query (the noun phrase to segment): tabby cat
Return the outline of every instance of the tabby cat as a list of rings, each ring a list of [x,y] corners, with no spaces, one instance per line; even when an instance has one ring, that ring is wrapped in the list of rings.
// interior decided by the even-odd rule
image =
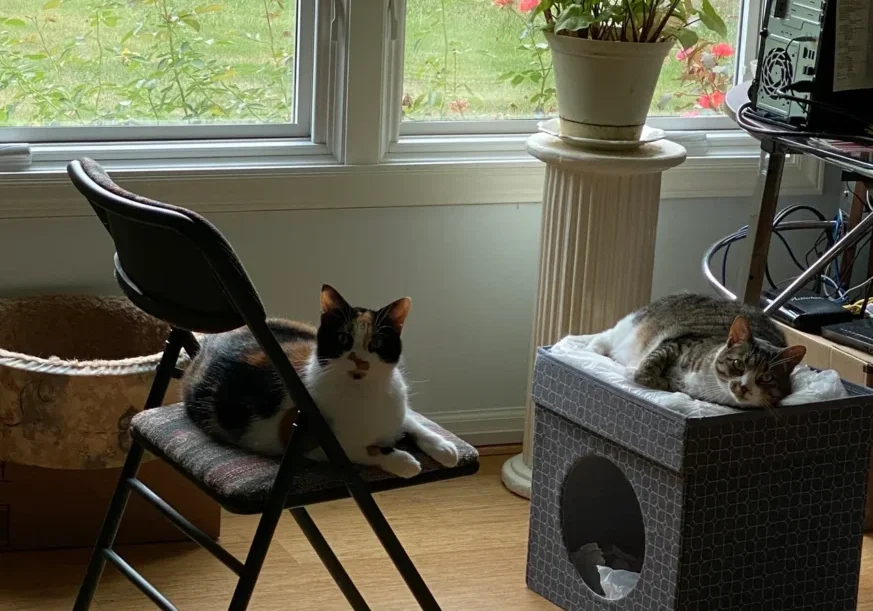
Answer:
[[[804,346],[788,346],[781,330],[757,307],[698,294],[682,293],[662,298],[625,317],[612,328],[595,337],[589,348],[628,367],[633,373],[633,379],[637,384],[653,389],[685,393],[697,399],[744,408],[773,407],[792,392],[791,373],[807,353]]]
[[[380,467],[396,476],[411,477],[421,472],[420,462],[411,454],[394,447],[398,440],[407,435],[427,454],[445,466],[452,467],[459,461],[456,447],[419,423],[409,413],[407,385],[398,364],[402,353],[401,332],[412,302],[407,298],[402,298],[379,310],[352,307],[334,288],[324,285],[321,292],[321,320],[318,328],[294,321],[272,319],[268,323],[349,457],[354,463]],[[260,454],[277,455],[282,453],[288,437],[293,405],[275,370],[247,328],[207,337],[182,381],[185,405],[192,420],[214,437]],[[307,455],[317,460],[327,460],[319,447]]]

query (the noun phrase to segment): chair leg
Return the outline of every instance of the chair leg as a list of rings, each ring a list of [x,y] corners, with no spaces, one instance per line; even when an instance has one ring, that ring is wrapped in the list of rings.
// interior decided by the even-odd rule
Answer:
[[[273,488],[268,499],[246,558],[244,569],[236,586],[228,611],[245,611],[248,606],[283,509],[291,483],[294,461],[287,459],[287,455],[299,456],[303,454],[304,435],[299,434],[296,423],[290,437],[289,447],[286,451],[286,456],[280,464]]]
[[[112,549],[130,494],[130,489],[127,483],[128,478],[135,477],[143,458],[144,450],[139,444],[133,442],[129,451],[100,532],[91,556],[84,579],[81,585],[73,607],[73,611],[88,611],[105,566],[106,560],[104,554],[104,549]]]
[[[88,611],[106,563],[104,550],[112,548],[130,495],[130,489],[127,483],[128,478],[135,478],[143,458],[144,450],[140,445],[132,441],[118,483],[114,492],[90,560],[82,583],[73,607],[73,611]],[[144,409],[150,409],[161,405],[171,380],[187,332],[174,329],[168,338],[165,349],[155,375]]]
[[[376,503],[366,486],[355,473],[354,478],[347,481],[347,485],[351,494],[379,540],[423,611],[441,611],[439,605]]]
[[[354,611],[370,611],[370,609],[359,591],[306,510],[302,507],[289,509],[290,512],[321,560]]]

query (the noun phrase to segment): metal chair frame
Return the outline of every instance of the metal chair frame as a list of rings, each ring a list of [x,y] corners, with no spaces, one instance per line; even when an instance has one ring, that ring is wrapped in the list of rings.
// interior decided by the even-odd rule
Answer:
[[[72,610],[88,611],[107,561],[114,566],[162,611],[177,611],[176,607],[113,549],[117,532],[132,490],[142,497],[185,534],[218,559],[239,577],[228,610],[245,611],[249,604],[282,511],[286,508],[295,461],[300,458],[304,437],[299,427],[302,422],[316,437],[333,467],[396,567],[423,611],[439,611],[440,607],[376,503],[367,484],[360,477],[266,323],[266,314],[245,272],[221,234],[195,213],[128,194],[108,181],[108,177],[88,169],[89,160],[72,161],[67,169],[72,181],[89,201],[116,243],[116,277],[123,290],[139,308],[170,323],[172,328],[143,409],[159,408],[173,378],[182,376],[176,365],[183,349],[193,358],[200,349],[193,331],[219,332],[247,325],[275,368],[299,413],[245,561],[241,562],[165,502],[136,477],[145,449],[133,439]],[[154,286],[144,289],[128,271],[133,270],[147,283],[155,281],[147,254],[139,259],[139,249],[122,242],[152,239],[158,230],[170,246],[180,247],[183,242],[206,262],[229,307],[219,316],[214,311],[203,315],[197,325],[198,309],[176,302]],[[288,509],[354,611],[370,610],[367,604],[303,505]],[[173,234],[183,240],[179,243],[174,242]]]

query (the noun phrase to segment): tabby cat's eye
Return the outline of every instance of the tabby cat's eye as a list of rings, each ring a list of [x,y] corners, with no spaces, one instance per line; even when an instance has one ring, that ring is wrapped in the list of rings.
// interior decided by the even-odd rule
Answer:
[[[759,376],[758,381],[762,383],[769,383],[773,381],[773,377],[771,373],[766,373]]]
[[[342,347],[347,348],[351,347],[353,343],[352,338],[349,334],[344,332],[340,332],[337,337],[339,342]]]
[[[738,359],[733,359],[730,363],[731,366],[735,371],[740,372],[744,371],[745,369],[744,365],[742,361]]]
[[[376,337],[372,339],[368,349],[372,352],[379,350],[382,347],[383,343],[382,339],[380,337]]]

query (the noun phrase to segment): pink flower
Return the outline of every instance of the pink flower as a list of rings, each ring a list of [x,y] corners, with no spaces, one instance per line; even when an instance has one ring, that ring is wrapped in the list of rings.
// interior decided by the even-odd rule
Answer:
[[[697,103],[701,108],[718,110],[722,106],[725,100],[725,96],[721,91],[716,91],[709,95],[704,94],[698,97]]]
[[[729,44],[724,42],[713,45],[711,49],[711,53],[718,58],[730,57],[734,55],[734,48]]]
[[[513,0],[492,0],[492,5],[498,7],[504,7],[508,6],[512,4]]]
[[[687,111],[683,113],[682,113],[681,117],[685,118],[692,117],[697,117],[701,114],[697,111],[692,111],[694,110],[690,111]]]
[[[688,48],[686,49],[682,49],[676,53],[676,59],[679,61],[683,61],[687,59],[691,53],[692,52],[692,48]]]
[[[461,113],[468,108],[468,101],[465,99],[456,99],[458,100],[453,100],[449,103],[449,107],[452,112]]]
[[[519,7],[520,12],[529,12],[535,9],[539,4],[539,0],[520,0]]]

